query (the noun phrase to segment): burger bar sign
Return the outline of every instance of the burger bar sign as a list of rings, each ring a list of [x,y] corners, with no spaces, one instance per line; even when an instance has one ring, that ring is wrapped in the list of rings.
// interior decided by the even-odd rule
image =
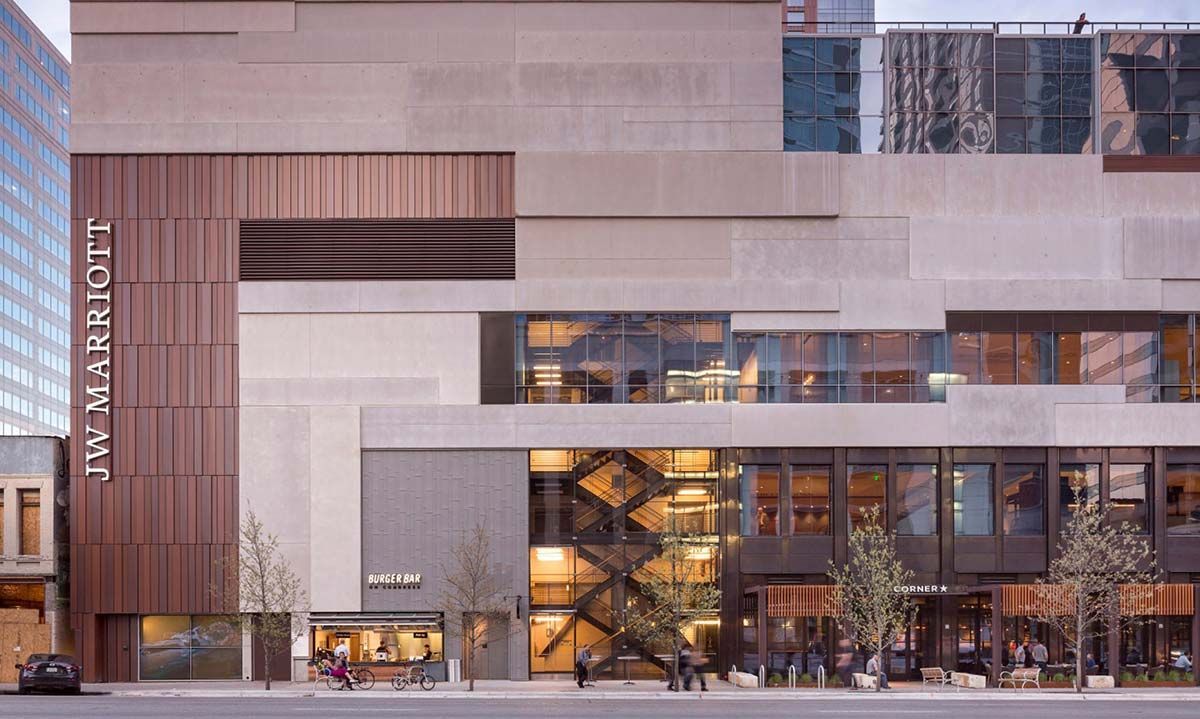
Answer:
[[[111,458],[105,461],[111,450],[111,436],[105,429],[111,431],[110,410],[111,387],[112,303],[112,260],[113,240],[112,223],[88,218],[86,229],[86,301],[85,324],[86,334],[84,360],[85,368],[85,471],[87,477],[98,476],[102,482],[111,480],[110,470]],[[101,424],[101,415],[106,419]]]

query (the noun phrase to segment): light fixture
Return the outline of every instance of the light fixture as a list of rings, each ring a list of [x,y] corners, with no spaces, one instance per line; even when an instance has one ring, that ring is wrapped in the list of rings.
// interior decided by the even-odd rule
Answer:
[[[708,490],[704,488],[694,487],[687,487],[677,490],[676,494],[680,496],[708,496]]]
[[[711,547],[701,547],[687,550],[685,558],[691,560],[707,560],[712,558],[713,554]]]
[[[707,618],[705,619],[698,619],[693,621],[692,624],[698,626],[716,626],[720,624],[719,619],[715,618]]]
[[[535,555],[538,561],[563,561],[565,558],[565,553],[562,547],[539,547],[535,549]]]

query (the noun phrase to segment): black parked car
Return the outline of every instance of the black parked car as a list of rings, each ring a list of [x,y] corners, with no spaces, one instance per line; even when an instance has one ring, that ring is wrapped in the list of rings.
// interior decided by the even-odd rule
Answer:
[[[18,685],[18,694],[25,694],[39,690],[58,690],[78,694],[81,689],[81,672],[77,660],[69,655],[57,654],[32,654],[25,663],[16,665],[19,672]]]

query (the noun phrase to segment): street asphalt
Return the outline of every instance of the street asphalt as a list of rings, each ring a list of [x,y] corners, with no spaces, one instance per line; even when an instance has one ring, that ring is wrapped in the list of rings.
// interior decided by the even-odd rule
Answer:
[[[559,717],[573,719],[652,716],[656,718],[721,719],[745,715],[794,719],[798,715],[825,717],[869,715],[892,717],[918,716],[983,719],[1052,713],[1055,719],[1129,719],[1136,716],[1157,719],[1196,719],[1200,714],[1200,701],[1131,701],[1057,700],[1051,703],[976,700],[920,699],[894,695],[884,702],[847,700],[843,697],[799,701],[785,699],[747,701],[716,700],[676,701],[654,698],[620,700],[578,697],[531,700],[511,699],[476,700],[445,697],[429,700],[409,700],[397,694],[394,701],[363,701],[353,697],[246,697],[240,698],[125,696],[24,696],[0,695],[0,717],[43,718],[168,718],[172,719],[249,717],[275,719],[360,717],[364,715],[512,719],[531,717]]]

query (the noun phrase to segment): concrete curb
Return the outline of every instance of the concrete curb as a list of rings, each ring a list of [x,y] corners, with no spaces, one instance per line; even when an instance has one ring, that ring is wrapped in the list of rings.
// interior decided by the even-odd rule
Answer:
[[[875,692],[759,691],[753,690],[698,693],[608,691],[604,692],[523,692],[467,691],[402,693],[386,689],[351,693],[330,691],[198,690],[133,690],[112,692],[112,696],[127,697],[236,698],[314,698],[318,700],[360,697],[356,701],[402,700],[433,701],[446,699],[501,700],[558,699],[592,701],[635,701],[648,699],[674,701],[902,701],[910,700],[987,701],[1200,701],[1200,692],[1125,693],[1118,691],[1095,691],[1079,695],[1068,691],[1056,692],[1039,691],[1019,692],[976,691],[968,692]]]

